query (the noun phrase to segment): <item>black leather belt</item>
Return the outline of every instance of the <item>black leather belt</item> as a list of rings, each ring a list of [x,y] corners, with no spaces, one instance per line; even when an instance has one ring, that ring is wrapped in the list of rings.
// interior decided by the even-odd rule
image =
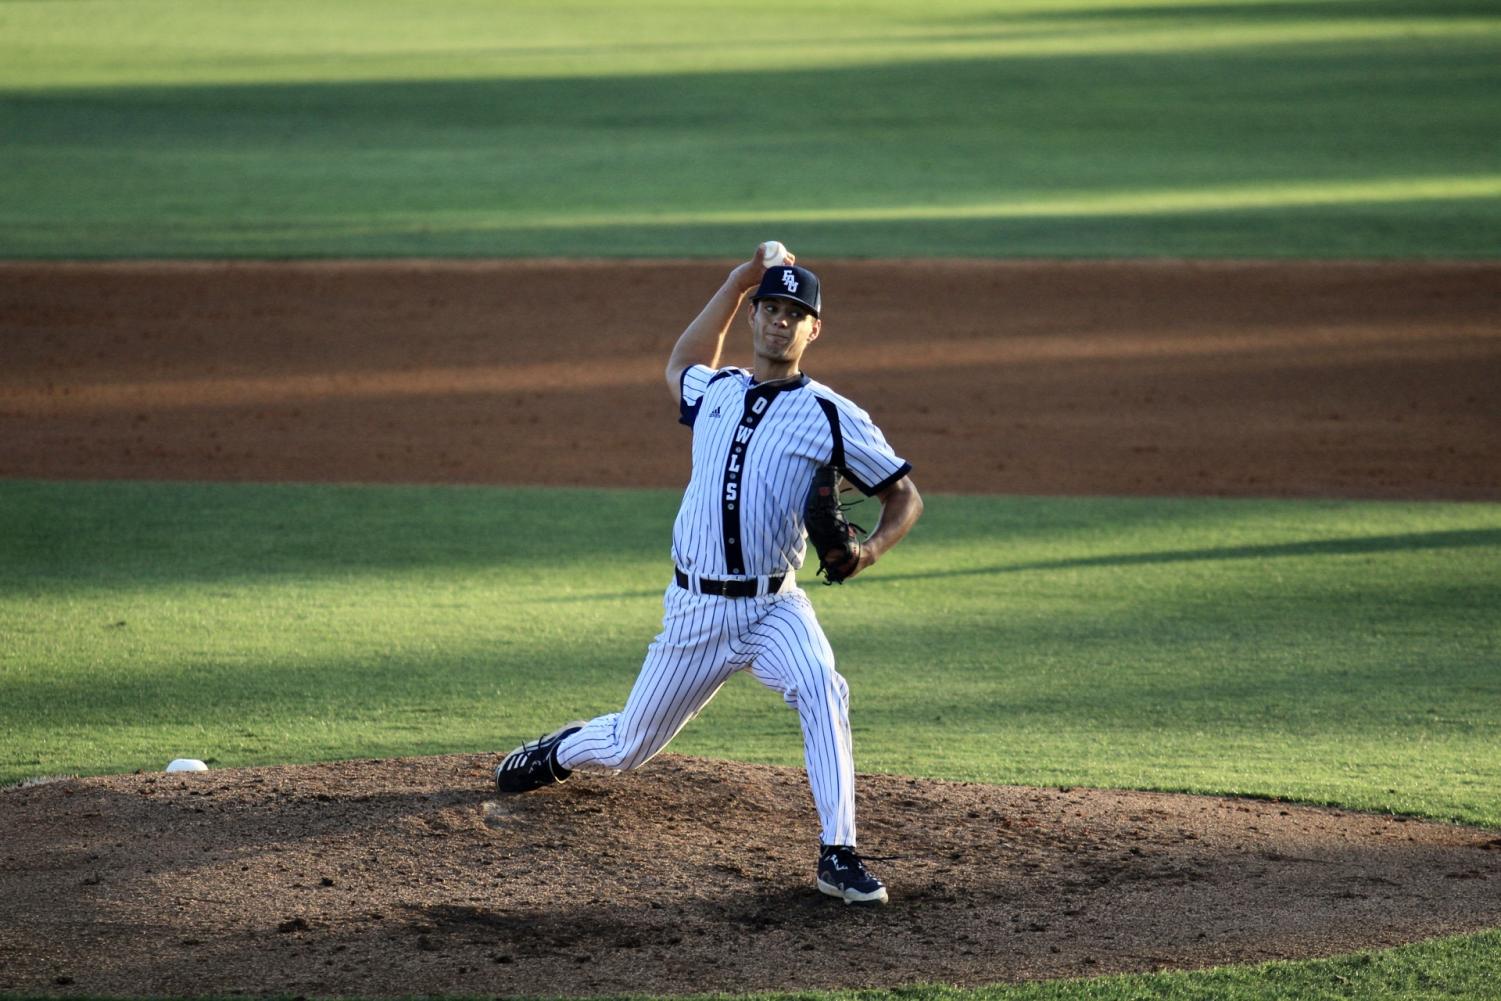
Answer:
[[[779,593],[786,575],[775,575],[764,578],[768,587],[764,592],[760,592],[760,578],[742,580],[701,577],[690,578],[682,569],[675,568],[675,579],[678,586],[691,592],[695,590],[693,583],[698,583],[697,591],[702,594],[736,598],[755,597],[763,593],[769,595]]]

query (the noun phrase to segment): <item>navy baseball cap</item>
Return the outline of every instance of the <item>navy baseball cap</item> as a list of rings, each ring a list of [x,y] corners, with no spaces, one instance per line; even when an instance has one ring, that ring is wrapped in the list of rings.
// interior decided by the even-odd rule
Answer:
[[[768,298],[786,299],[800,304],[817,318],[821,312],[821,292],[819,280],[814,273],[804,268],[793,265],[783,265],[767,268],[756,294],[752,298],[753,303]]]

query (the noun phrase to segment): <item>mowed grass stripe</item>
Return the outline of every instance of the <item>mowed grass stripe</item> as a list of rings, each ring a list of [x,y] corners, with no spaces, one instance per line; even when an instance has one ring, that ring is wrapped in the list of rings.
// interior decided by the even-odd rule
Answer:
[[[417,8],[397,0],[264,0],[260,3],[207,6],[187,0],[139,0],[127,6],[107,0],[72,0],[64,12],[47,0],[8,0],[4,12],[6,62],[0,65],[0,88],[31,89],[177,84],[474,79],[539,79],[753,71],[767,74],[796,65],[879,67],[940,59],[1017,59],[1287,48],[1356,43],[1471,40],[1496,30],[1496,11],[1486,0],[1416,3],[1411,0],[1329,0],[1300,4],[1214,0],[1189,6],[1157,0],[1022,0],[1001,5],[987,0],[937,0],[918,11],[900,0],[867,0],[856,10],[843,0],[810,0],[797,6],[795,30],[772,35],[766,11],[722,0],[646,0],[627,9],[601,0],[586,0],[563,9],[545,0],[521,0],[500,5],[481,0],[443,0]]]
[[[809,585],[854,691],[857,762],[862,769],[991,782],[1112,786],[1277,796],[1500,826],[1501,648],[1501,505],[991,498],[937,496],[915,534],[870,577],[838,589]],[[3,482],[0,496],[11,527],[0,539],[1,782],[43,774],[159,768],[174,756],[201,757],[219,766],[504,748],[565,718],[618,708],[659,620],[674,494],[652,491],[41,483]],[[794,765],[802,760],[795,716],[755,682],[737,678],[673,747],[682,752]]]
[[[1492,135],[1501,130],[1501,11],[1482,3],[1151,4],[933,4],[799,9],[820,54],[769,47],[755,13],[727,5],[505,6],[448,3],[408,12],[386,5],[142,5],[142,17],[125,25],[113,6],[12,3],[0,9],[0,123],[9,138],[0,208],[0,257],[737,255],[773,231],[809,256],[1038,256],[1495,257],[1501,199]]]

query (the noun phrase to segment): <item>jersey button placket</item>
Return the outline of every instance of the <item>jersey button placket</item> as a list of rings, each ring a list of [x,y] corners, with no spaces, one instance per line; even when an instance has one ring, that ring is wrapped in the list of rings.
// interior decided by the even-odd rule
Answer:
[[[739,475],[749,439],[770,403],[768,395],[751,393],[745,400],[745,410],[726,462],[723,534],[727,572],[738,575],[744,573],[744,560],[739,541],[738,504],[742,482]]]
[[[755,423],[755,416],[747,416],[742,423],[749,429],[754,429]],[[730,482],[738,483],[738,473],[732,470],[728,474]],[[734,574],[740,574],[744,572],[742,567],[737,565],[730,568],[730,572]],[[727,539],[730,546],[738,545],[736,537],[732,536]],[[742,453],[742,446],[738,445],[732,450],[737,457]],[[733,502],[728,505],[730,511],[736,510],[736,506]]]

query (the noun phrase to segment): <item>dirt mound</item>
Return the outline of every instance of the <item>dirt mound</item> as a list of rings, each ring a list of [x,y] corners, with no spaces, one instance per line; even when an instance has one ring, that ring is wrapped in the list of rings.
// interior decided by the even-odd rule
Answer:
[[[862,776],[862,846],[892,889],[889,907],[853,908],[818,894],[811,879],[818,831],[802,771],[664,756],[643,770],[613,779],[586,776],[530,796],[497,800],[488,787],[494,756],[475,755],[65,780],[0,791],[0,893],[6,917],[0,955],[0,991],[102,995],[563,995],[882,986],[932,981],[968,984],[1322,955],[1501,924],[1501,842],[1493,832],[1260,801],[1085,790],[1026,789]]]

